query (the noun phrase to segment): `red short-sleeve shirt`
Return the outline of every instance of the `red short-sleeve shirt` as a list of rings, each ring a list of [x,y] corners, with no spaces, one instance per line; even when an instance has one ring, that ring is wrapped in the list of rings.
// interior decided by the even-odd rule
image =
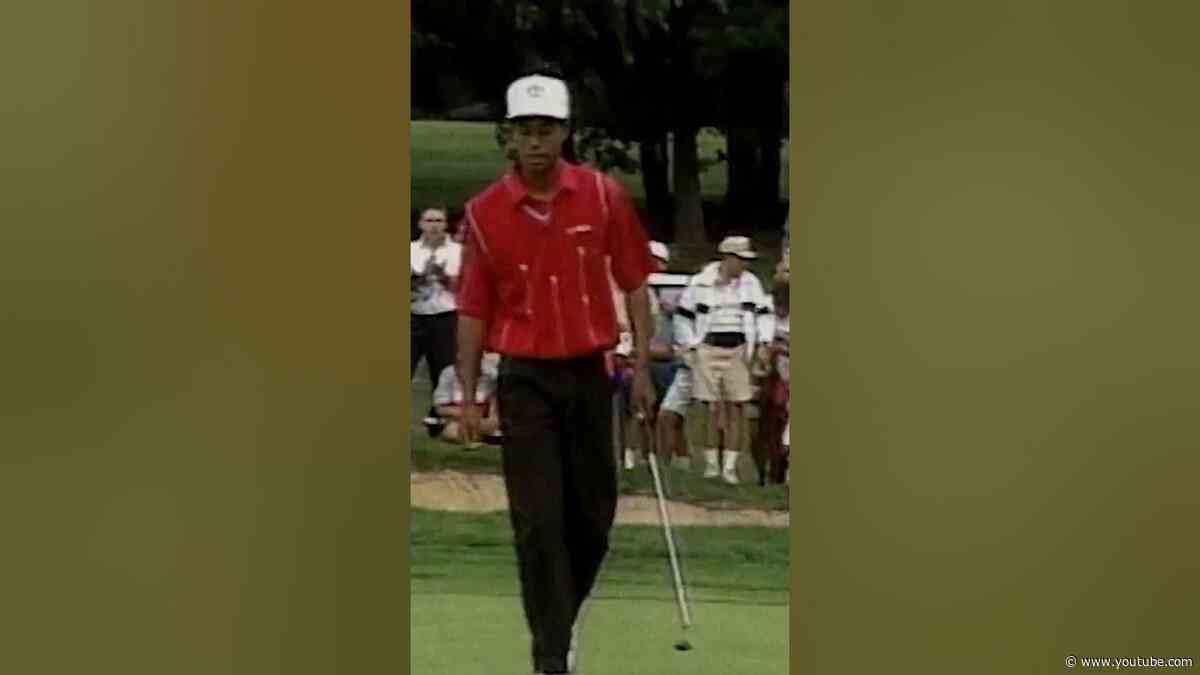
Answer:
[[[512,356],[554,359],[575,357],[611,349],[619,342],[610,277],[626,293],[638,289],[655,267],[648,250],[648,240],[628,194],[621,184],[603,173],[560,160],[556,170],[558,189],[549,202],[532,199],[516,171],[508,172],[465,205],[467,230],[458,293],[459,313],[485,322],[485,349]]]

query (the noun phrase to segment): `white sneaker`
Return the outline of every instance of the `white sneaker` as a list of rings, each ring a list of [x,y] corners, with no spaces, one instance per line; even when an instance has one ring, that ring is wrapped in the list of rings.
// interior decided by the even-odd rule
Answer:
[[[577,655],[579,648],[580,623],[589,608],[591,597],[589,596],[584,600],[576,617],[576,622],[572,625],[570,642],[566,660],[567,671],[570,675],[576,673],[576,665]]]
[[[733,485],[737,485],[739,481],[737,474],[737,457],[738,453],[726,451],[724,459],[724,466],[721,478],[728,484]]]
[[[635,466],[635,454],[632,449],[626,448],[624,451],[624,470],[632,470]]]
[[[704,474],[704,478],[714,478],[720,475],[719,455],[718,450],[712,449],[707,449],[704,451],[706,462],[706,466]]]

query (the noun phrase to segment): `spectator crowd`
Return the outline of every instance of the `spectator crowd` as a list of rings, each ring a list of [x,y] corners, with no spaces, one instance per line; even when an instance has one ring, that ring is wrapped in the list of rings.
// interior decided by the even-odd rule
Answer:
[[[762,281],[749,267],[762,257],[747,236],[728,236],[717,245],[714,258],[697,270],[673,270],[670,247],[656,240],[648,244],[663,283],[651,279],[651,310],[655,332],[650,344],[651,375],[658,399],[654,419],[635,419],[630,398],[634,349],[618,288],[613,286],[622,338],[608,359],[621,430],[617,437],[623,468],[632,471],[654,447],[677,468],[689,470],[694,456],[703,462],[703,477],[735,485],[741,483],[751,465],[758,485],[787,484],[789,476],[790,239],[786,221],[780,250],[770,278]],[[461,262],[463,222],[449,233],[447,209],[437,207],[423,210],[418,219],[420,234],[411,244],[412,320],[412,373],[424,358],[436,388],[425,422],[429,435],[451,443],[462,443],[457,423],[463,393],[454,366],[455,287]],[[484,406],[483,430],[486,442],[498,444],[501,432],[495,399],[498,354],[486,354],[476,398]]]

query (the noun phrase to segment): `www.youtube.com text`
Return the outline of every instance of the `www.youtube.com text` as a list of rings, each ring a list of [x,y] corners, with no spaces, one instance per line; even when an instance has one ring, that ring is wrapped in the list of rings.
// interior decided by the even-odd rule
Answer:
[[[1068,669],[1080,668],[1085,669],[1129,670],[1140,669],[1191,669],[1195,663],[1191,657],[1176,658],[1148,657],[1103,657],[1099,658],[1081,657],[1074,655],[1068,655],[1063,662]]]

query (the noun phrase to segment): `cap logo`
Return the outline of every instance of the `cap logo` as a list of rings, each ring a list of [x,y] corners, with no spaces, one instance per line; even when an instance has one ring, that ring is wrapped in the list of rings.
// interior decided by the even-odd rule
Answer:
[[[545,90],[543,86],[538,84],[531,84],[526,90],[527,95],[532,98],[540,98]]]

